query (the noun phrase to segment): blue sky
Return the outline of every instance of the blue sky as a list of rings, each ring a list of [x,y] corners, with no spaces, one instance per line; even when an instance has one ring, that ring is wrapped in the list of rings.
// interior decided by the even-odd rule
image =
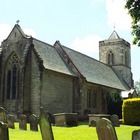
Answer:
[[[106,39],[110,36],[113,31],[115,25],[115,29],[121,38],[123,38],[129,42],[132,43],[131,28],[131,18],[126,14],[128,13],[124,9],[125,0],[23,0],[25,1],[17,0],[3,0],[0,5],[0,42],[7,37],[13,27],[16,23],[16,20],[20,20],[19,24],[26,34],[31,35],[36,38],[53,45],[57,39],[64,45],[68,47],[88,55],[98,60],[98,52],[99,54],[98,46],[98,42]],[[139,67],[140,60],[140,47],[132,46],[131,51],[131,64],[133,75],[133,79],[137,82],[140,78],[140,65]]]

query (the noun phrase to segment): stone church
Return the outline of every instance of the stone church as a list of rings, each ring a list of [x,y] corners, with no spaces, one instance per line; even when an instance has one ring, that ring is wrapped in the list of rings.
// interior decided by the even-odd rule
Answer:
[[[39,112],[41,105],[46,110],[53,114],[56,113],[68,113],[75,112],[82,116],[88,111],[91,113],[107,113],[107,97],[109,93],[118,92],[129,90],[133,87],[133,83],[131,69],[131,59],[130,44],[126,41],[118,36],[117,32],[113,30],[113,32],[108,39],[99,42],[99,61],[95,59],[76,51],[69,48],[63,45],[58,41],[51,45],[27,35],[23,32],[20,26],[17,23],[13,28],[9,35],[2,43],[0,49],[0,105],[4,107],[8,112],[12,114],[16,114],[20,113],[27,114],[33,113],[39,116]]]

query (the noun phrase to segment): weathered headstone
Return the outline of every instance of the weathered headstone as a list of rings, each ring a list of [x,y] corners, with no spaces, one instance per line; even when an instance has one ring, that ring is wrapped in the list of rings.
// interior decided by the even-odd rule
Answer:
[[[49,118],[50,114],[44,111],[42,107],[41,107],[40,111],[39,122],[40,129],[42,137],[42,140],[54,140],[52,129],[51,125],[50,116]]]
[[[119,127],[120,125],[119,119],[118,115],[114,114],[110,116],[110,120],[112,123],[114,127]]]
[[[8,128],[9,128],[15,129],[15,127],[14,123],[15,119],[13,115],[9,114],[8,114],[7,118]]]
[[[34,131],[38,131],[38,119],[36,115],[35,114],[31,114],[33,115],[30,115],[29,122],[30,120],[30,130]]]
[[[0,140],[9,140],[9,135],[8,128],[7,124],[1,121],[0,122]]]
[[[92,127],[96,127],[96,120],[94,118],[92,121],[91,119],[89,126]]]
[[[70,127],[79,125],[78,124],[78,114],[76,113],[56,113],[58,114],[54,114],[55,120],[55,125],[58,126],[69,126]]]
[[[90,125],[92,120],[95,120],[96,122],[102,118],[105,118],[110,119],[110,115],[108,114],[90,114],[88,115],[89,119],[89,125]]]
[[[98,135],[98,139],[101,140],[118,140],[117,135],[115,129],[110,120],[109,120],[105,118],[102,118],[96,122],[96,130]]]
[[[140,129],[138,130],[134,130],[132,133],[132,140],[140,140]]]
[[[26,115],[20,114],[19,117],[19,128],[23,130],[27,130],[27,120]]]
[[[0,107],[0,121],[5,122],[3,123],[7,123],[7,119],[6,110],[2,107]]]

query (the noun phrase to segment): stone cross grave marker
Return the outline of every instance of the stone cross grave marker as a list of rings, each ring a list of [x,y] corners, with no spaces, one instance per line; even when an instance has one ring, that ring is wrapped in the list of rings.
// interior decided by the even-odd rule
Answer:
[[[34,131],[38,131],[38,119],[36,115],[34,114],[30,115],[30,119],[29,117],[30,121],[30,130]]]
[[[98,137],[99,140],[118,140],[117,135],[115,129],[110,120],[109,120],[105,118],[102,118],[96,122],[96,129]]]
[[[7,118],[8,128],[16,129],[15,128],[15,124],[14,123],[15,119],[13,115],[9,114],[8,114]]]
[[[7,119],[6,110],[2,107],[0,107],[0,121],[5,122],[3,123],[7,123]]]
[[[120,124],[118,115],[114,114],[110,116],[110,120],[112,123],[114,127],[120,127]]]
[[[0,122],[0,140],[9,140],[9,135],[8,128],[7,124],[1,121]]]
[[[132,140],[140,140],[140,129],[138,130],[134,130],[132,133]]]
[[[50,116],[49,118],[50,114],[46,112],[45,112],[43,108],[41,107],[40,111],[39,122],[40,129],[42,137],[42,140],[54,140],[52,129],[51,125]]]
[[[19,117],[19,128],[23,130],[27,130],[27,119],[26,115],[22,114],[20,114]]]
[[[0,107],[0,139],[3,140],[9,140],[9,135],[7,123],[7,119],[6,110],[2,107]]]

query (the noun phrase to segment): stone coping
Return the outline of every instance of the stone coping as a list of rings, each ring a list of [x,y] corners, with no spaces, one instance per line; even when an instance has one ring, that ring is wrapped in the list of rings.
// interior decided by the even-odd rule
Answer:
[[[54,116],[67,115],[77,115],[77,113],[57,113],[52,115],[54,115]]]
[[[96,117],[100,117],[105,116],[109,117],[111,115],[107,114],[88,114],[89,117],[95,116]]]

